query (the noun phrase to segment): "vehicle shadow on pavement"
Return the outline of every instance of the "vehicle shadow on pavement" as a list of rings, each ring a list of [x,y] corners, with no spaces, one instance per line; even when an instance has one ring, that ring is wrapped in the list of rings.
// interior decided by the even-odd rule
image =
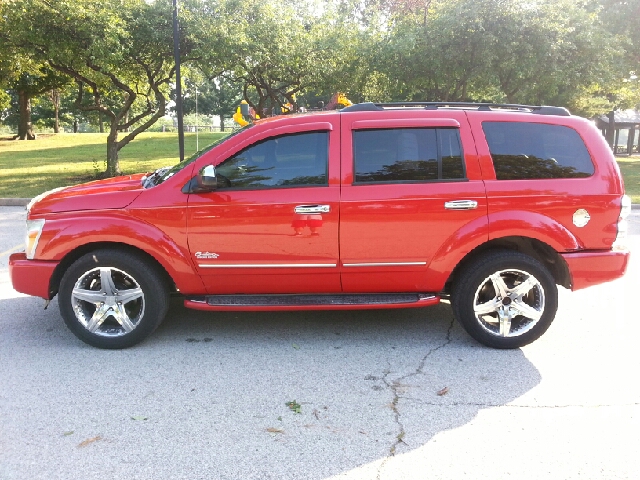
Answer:
[[[62,478],[95,478],[95,472],[109,470],[114,478],[143,478],[144,472],[157,471],[156,478],[268,479],[273,478],[323,479],[417,449],[441,432],[459,427],[473,420],[481,409],[507,404],[538,385],[541,376],[520,350],[498,351],[479,346],[454,322],[449,305],[420,309],[325,312],[199,312],[186,310],[176,298],[163,325],[142,345],[123,351],[105,351],[86,346],[68,331],[59,315],[55,299],[45,312],[37,299],[21,297],[0,301],[0,362],[4,384],[0,398],[6,407],[1,411],[7,470],[24,477],[33,463],[41,466],[34,478],[52,478],[54,472]],[[46,443],[51,456],[43,462],[41,451],[32,446]],[[97,438],[94,445],[78,448],[84,440]],[[120,452],[134,443],[124,463]],[[94,449],[89,456],[83,449]]]

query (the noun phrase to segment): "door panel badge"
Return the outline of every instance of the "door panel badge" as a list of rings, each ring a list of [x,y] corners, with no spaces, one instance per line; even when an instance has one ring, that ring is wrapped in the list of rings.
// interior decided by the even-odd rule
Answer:
[[[220,256],[216,253],[208,252],[196,252],[194,256],[198,259],[216,259]]]

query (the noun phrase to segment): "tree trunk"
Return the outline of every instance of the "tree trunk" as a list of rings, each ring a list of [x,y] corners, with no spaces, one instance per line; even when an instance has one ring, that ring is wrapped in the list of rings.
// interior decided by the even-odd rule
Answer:
[[[98,115],[99,131],[100,133],[104,133],[104,127],[102,118],[102,114],[99,110]]]
[[[112,177],[120,175],[121,171],[119,167],[118,150],[118,143],[117,138],[118,134],[117,130],[117,125],[112,125],[111,130],[107,138],[107,166],[103,176],[107,177]]]
[[[60,131],[59,120],[59,116],[60,96],[59,92],[56,88],[51,91],[51,98],[54,108],[54,133],[59,133]]]
[[[224,115],[220,115],[220,131],[223,132],[224,132],[225,127],[224,120]]]
[[[35,140],[35,135],[33,131],[31,120],[31,104],[30,97],[27,92],[22,90],[18,91],[19,101],[19,117],[18,138],[21,140]]]

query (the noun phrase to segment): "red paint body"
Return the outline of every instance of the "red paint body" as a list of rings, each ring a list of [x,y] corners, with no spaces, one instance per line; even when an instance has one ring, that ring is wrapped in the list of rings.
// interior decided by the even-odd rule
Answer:
[[[139,175],[94,182],[53,193],[31,206],[29,219],[46,219],[33,261],[17,253],[10,257],[11,278],[17,291],[50,299],[57,291],[61,268],[81,252],[110,245],[123,246],[145,252],[165,269],[179,291],[186,295],[225,294],[248,294],[442,292],[456,266],[475,251],[503,239],[522,239],[538,242],[556,253],[565,264],[573,290],[619,278],[625,272],[629,253],[612,251],[623,192],[621,177],[607,144],[592,124],[581,118],[447,109],[432,111],[421,109],[402,109],[379,112],[333,112],[304,116],[284,116],[264,120],[220,144],[158,186],[144,189]],[[353,132],[362,129],[404,128],[459,128],[466,174],[465,181],[354,185]],[[183,188],[205,165],[217,165],[260,140],[281,135],[325,130],[329,136],[327,184],[290,188],[216,191],[211,193],[183,193]],[[535,122],[564,125],[575,130],[586,143],[596,171],[591,177],[545,180],[497,180],[482,126],[483,121]],[[330,211],[317,216],[294,214],[297,205],[327,205]],[[446,210],[443,203],[457,200],[474,200],[478,207],[471,210]],[[591,219],[585,227],[575,227],[572,217],[576,209],[588,209]],[[187,307],[205,309],[215,308],[186,300]],[[376,305],[369,308],[396,308],[408,305]],[[437,298],[413,306],[437,303]],[[356,307],[315,306],[319,309]],[[198,258],[203,252],[216,258]],[[307,307],[291,306],[277,309],[299,309]]]

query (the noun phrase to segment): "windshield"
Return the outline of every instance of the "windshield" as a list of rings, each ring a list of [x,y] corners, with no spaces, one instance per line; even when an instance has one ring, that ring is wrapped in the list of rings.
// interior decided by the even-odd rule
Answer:
[[[175,174],[194,162],[196,160],[209,151],[220,144],[251,127],[254,124],[250,124],[239,129],[207,146],[195,153],[187,159],[169,168],[165,167],[156,171],[153,175],[158,174],[153,186],[161,184]]]

